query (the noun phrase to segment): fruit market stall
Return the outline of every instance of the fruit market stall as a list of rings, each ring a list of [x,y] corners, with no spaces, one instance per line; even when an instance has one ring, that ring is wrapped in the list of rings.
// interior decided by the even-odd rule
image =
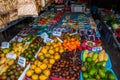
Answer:
[[[105,79],[106,80],[118,80],[117,77],[112,69],[112,65],[111,60],[108,53],[104,50],[104,45],[100,39],[100,35],[96,25],[92,17],[87,13],[72,13],[66,14],[66,12],[64,9],[60,12],[56,13],[50,12],[46,12],[39,16],[38,20],[29,27],[30,28],[25,28],[14,37],[11,41],[7,42],[2,42],[2,44],[0,48],[0,80],[4,80],[8,79],[13,80],[19,79],[17,80],[86,80],[90,79],[97,80],[95,79],[101,80]]]

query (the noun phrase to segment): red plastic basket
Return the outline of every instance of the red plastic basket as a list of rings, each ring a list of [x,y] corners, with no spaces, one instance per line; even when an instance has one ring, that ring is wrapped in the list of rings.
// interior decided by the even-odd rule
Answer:
[[[66,80],[68,79],[61,78],[51,77],[51,80]]]

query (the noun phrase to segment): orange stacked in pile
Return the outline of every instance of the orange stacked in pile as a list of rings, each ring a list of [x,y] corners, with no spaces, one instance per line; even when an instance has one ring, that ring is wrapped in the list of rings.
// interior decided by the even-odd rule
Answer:
[[[74,50],[78,48],[79,49],[81,49],[80,45],[80,41],[74,38],[68,38],[64,40],[63,44],[64,48],[68,50],[69,51],[70,51]]]

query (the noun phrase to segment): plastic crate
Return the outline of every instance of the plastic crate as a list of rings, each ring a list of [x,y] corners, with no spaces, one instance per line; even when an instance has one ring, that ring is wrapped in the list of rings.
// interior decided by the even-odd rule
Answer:
[[[118,79],[113,70],[111,69],[106,69],[109,71],[113,73],[115,77],[115,80],[119,80]],[[82,72],[80,72],[80,80],[84,80],[84,78],[82,76]]]

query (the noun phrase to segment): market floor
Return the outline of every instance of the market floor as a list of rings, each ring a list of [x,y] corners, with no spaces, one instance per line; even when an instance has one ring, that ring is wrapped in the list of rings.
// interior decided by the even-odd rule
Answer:
[[[115,48],[110,46],[110,45],[106,43],[107,42],[103,40],[104,45],[105,49],[108,53],[110,57],[112,64],[112,68],[117,76],[118,78],[119,80],[120,78],[120,50],[116,49]]]

